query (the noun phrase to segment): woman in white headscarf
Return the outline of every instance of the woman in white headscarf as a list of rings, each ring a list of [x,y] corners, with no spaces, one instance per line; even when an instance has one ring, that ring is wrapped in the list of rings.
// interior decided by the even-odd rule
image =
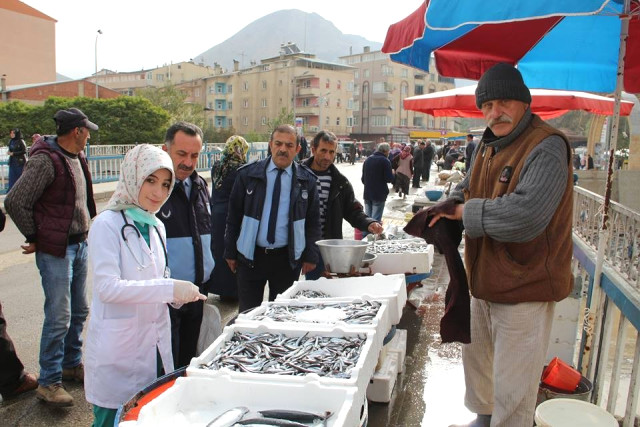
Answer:
[[[85,391],[87,401],[94,405],[94,426],[112,426],[118,407],[161,374],[173,371],[168,303],[181,304],[205,298],[193,283],[171,279],[167,261],[165,227],[154,215],[167,200],[174,185],[174,174],[171,160],[168,154],[159,148],[143,143],[130,150],[125,156],[116,190],[104,211],[97,216],[90,230],[88,243],[93,283],[93,296],[85,349]]]

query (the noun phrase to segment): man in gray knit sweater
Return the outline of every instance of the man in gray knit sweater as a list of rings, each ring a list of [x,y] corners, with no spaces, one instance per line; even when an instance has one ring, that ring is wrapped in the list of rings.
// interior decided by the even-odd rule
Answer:
[[[539,380],[545,360],[555,303],[568,295],[572,287],[571,270],[572,245],[571,236],[573,186],[569,144],[564,136],[530,111],[531,95],[518,70],[508,64],[498,64],[487,71],[479,81],[476,91],[476,103],[487,121],[488,126],[472,159],[469,172],[448,200],[430,208],[429,215],[433,215],[430,226],[442,217],[462,221],[465,228],[465,266],[471,294],[471,343],[463,346],[463,360],[466,386],[465,405],[478,415],[470,426],[532,426]]]
[[[39,359],[40,367],[39,386],[35,396],[53,406],[73,406],[73,398],[61,385],[62,380],[84,381],[84,372],[82,362],[82,329],[88,313],[85,284],[87,272],[88,253],[86,240],[91,219],[96,213],[91,178],[83,151],[91,130],[99,129],[79,109],[71,108],[57,112],[54,116],[57,136],[40,137],[32,146],[29,159],[20,178],[5,198],[6,210],[27,241],[22,247],[24,255],[35,253],[36,263],[40,272],[45,299],[44,309],[45,313],[41,338]]]

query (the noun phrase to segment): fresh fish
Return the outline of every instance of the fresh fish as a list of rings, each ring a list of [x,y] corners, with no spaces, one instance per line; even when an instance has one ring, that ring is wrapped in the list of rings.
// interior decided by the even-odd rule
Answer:
[[[240,420],[235,423],[238,425],[251,425],[268,426],[291,427],[309,427],[309,424],[305,423],[301,423],[284,419],[271,418],[259,417],[249,418]]]
[[[249,412],[249,408],[242,406],[238,406],[230,409],[222,413],[208,423],[206,427],[228,427],[232,426],[237,423]]]
[[[326,412],[322,415],[309,412],[291,410],[277,409],[272,410],[265,410],[257,411],[263,416],[269,418],[276,418],[309,423],[309,422],[324,421],[331,417],[332,413],[330,412]]]

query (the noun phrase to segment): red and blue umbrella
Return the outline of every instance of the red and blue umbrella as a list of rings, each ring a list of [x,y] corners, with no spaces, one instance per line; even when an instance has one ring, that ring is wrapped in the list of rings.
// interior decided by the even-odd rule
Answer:
[[[390,54],[393,61],[429,71],[432,53],[437,71],[443,76],[478,80],[487,69],[501,61],[518,66],[528,87],[607,93],[615,92],[619,49],[626,42],[623,89],[632,93],[640,93],[640,1],[626,0],[628,7],[625,11],[625,0],[536,0],[427,0],[417,10],[402,21],[390,26],[382,51]],[[624,21],[628,22],[628,37],[622,33]]]

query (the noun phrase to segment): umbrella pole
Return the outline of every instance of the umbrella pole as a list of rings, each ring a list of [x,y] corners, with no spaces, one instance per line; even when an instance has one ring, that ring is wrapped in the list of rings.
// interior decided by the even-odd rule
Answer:
[[[590,311],[595,315],[590,317],[594,319],[593,330],[593,335],[585,348],[592,348],[589,358],[587,377],[593,380],[594,386],[594,394],[591,399],[597,404],[600,399],[599,391],[603,388],[598,382],[603,376],[599,371],[600,362],[604,367],[608,353],[608,345],[601,345],[603,338],[608,339],[608,337],[601,337],[602,329],[604,308],[606,300],[603,296],[601,285],[601,279],[606,248],[611,235],[611,229],[608,225],[609,219],[609,210],[613,177],[614,155],[616,149],[620,118],[621,96],[624,73],[624,65],[629,27],[630,0],[625,0],[624,10],[620,17],[621,21],[620,44],[617,70],[616,87],[614,94],[614,113],[610,122],[609,157],[607,167],[607,175],[601,225],[599,232],[592,297]]]

